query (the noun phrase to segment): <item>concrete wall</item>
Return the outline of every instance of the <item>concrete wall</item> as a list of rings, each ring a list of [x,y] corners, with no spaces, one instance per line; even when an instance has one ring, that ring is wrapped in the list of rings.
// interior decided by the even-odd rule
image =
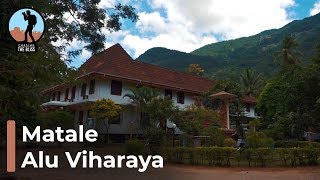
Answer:
[[[77,104],[88,101],[95,101],[102,98],[109,99],[113,100],[115,103],[123,106],[123,110],[121,113],[121,119],[120,124],[111,124],[109,130],[109,134],[130,134],[131,132],[135,134],[138,133],[139,127],[140,114],[137,113],[134,106],[131,104],[131,100],[127,97],[123,96],[131,93],[130,88],[135,87],[135,84],[124,82],[122,82],[122,92],[121,96],[111,94],[111,79],[95,79],[95,89],[94,93],[89,95],[90,79],[86,83],[86,95],[88,95],[88,99],[84,100],[81,94],[81,85],[77,85],[75,96],[75,99],[69,105]],[[172,98],[174,105],[180,107],[178,108],[183,109],[193,104],[194,103],[193,96],[195,95],[188,93],[184,93],[184,104],[177,103],[177,91],[172,90]],[[83,124],[86,129],[88,122],[88,109],[82,109],[86,107],[82,107],[75,110],[75,126],[80,125],[78,124],[79,112],[83,110]],[[95,129],[99,132],[106,132],[105,124],[101,121],[97,121],[99,122],[95,122]],[[60,91],[60,101],[65,101],[65,94],[66,88],[61,90]],[[165,94],[165,89],[157,89],[163,98]],[[67,88],[69,88],[68,100],[71,98],[72,90],[72,86]],[[59,91],[55,91],[56,97],[58,93]],[[57,102],[57,96],[55,99]]]
[[[257,117],[255,113],[255,106],[251,105],[250,104],[250,108],[248,112],[245,108],[244,111],[244,116],[253,118]]]
[[[85,82],[87,83],[86,91],[86,95],[88,95],[88,100],[93,101],[104,98],[113,100],[113,101],[118,104],[125,105],[132,103],[131,102],[130,98],[124,97],[125,94],[129,94],[131,93],[130,88],[136,87],[134,86],[136,85],[130,83],[122,82],[122,94],[121,96],[113,95],[111,93],[111,80],[96,80],[95,86],[95,90],[94,94],[89,94],[89,87],[90,81]],[[175,106],[177,106],[182,109],[193,104],[194,103],[193,96],[195,95],[188,93],[184,93],[185,97],[184,100],[184,104],[178,103],[177,102],[177,91],[172,91],[172,98]],[[83,101],[83,97],[79,95],[81,95],[81,85],[78,85],[76,89],[76,93],[75,98],[73,103],[81,102]],[[66,88],[61,90],[60,91],[60,101],[64,101],[65,99],[65,94]],[[163,98],[164,96],[165,89],[157,89],[160,93],[160,94]],[[69,91],[68,98],[71,98],[72,85],[70,88],[69,86]],[[57,97],[58,91],[55,91],[56,97]],[[57,98],[56,99],[55,101],[57,101]]]

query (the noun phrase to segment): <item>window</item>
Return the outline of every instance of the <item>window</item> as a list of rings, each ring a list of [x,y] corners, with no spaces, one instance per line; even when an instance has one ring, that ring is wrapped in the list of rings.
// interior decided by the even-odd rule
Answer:
[[[122,92],[122,82],[120,81],[112,80],[111,83],[111,93],[112,95],[116,95],[121,96]]]
[[[71,98],[72,100],[75,99],[76,90],[76,86],[74,86],[72,87],[72,91]]]
[[[69,97],[69,88],[67,88],[65,92],[65,101],[67,101]]]
[[[52,101],[55,101],[55,97],[56,95],[54,91],[52,94]]]
[[[177,103],[184,104],[184,92],[177,92]]]
[[[89,90],[89,94],[94,94],[95,88],[95,79],[94,79],[90,81]]]
[[[57,101],[60,101],[61,92],[59,91],[57,95]]]
[[[172,90],[166,89],[165,90],[165,97],[170,97],[168,98],[172,99]]]
[[[83,111],[79,111],[78,124],[79,125],[83,125]]]
[[[86,94],[86,83],[84,83],[81,88],[81,96],[85,96]]]
[[[246,111],[249,112],[250,112],[250,104],[246,104]]]

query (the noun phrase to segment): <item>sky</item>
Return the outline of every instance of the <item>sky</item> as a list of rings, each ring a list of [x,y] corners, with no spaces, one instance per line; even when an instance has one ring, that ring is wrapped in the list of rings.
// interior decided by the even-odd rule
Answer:
[[[102,29],[107,38],[105,45],[105,49],[119,42],[122,46],[130,55],[134,59],[149,49],[155,47],[164,47],[169,49],[173,49],[185,52],[190,52],[205,45],[221,41],[233,39],[257,34],[265,30],[279,28],[294,20],[301,19],[314,15],[320,12],[320,0],[141,0],[101,0],[99,6],[105,9],[112,7],[117,3],[128,4],[136,8],[136,11],[139,16],[139,20],[135,23],[128,21],[123,21],[122,29],[117,32],[110,33],[107,29]],[[91,51],[83,50],[82,54],[74,59],[70,66],[78,67],[83,63],[91,56]],[[70,50],[76,47],[82,47],[86,44],[74,40],[66,50]],[[73,21],[67,13],[64,17],[69,21]]]
[[[44,28],[44,24],[42,19],[40,15],[35,11],[31,9],[30,9],[22,9],[14,13],[10,19],[9,24],[9,30],[13,30],[15,26],[16,27],[20,27],[21,30],[25,30],[27,28],[28,22],[29,21],[25,21],[23,16],[22,13],[23,12],[27,11],[25,10],[30,10],[30,12],[31,14],[36,16],[37,18],[37,24],[34,26],[33,31],[36,31],[43,32]]]

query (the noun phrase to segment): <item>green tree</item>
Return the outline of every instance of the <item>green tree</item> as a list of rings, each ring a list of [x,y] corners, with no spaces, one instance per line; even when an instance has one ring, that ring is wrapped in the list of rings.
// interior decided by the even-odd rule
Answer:
[[[154,125],[159,124],[159,125],[162,129],[166,129],[167,126],[166,125],[167,120],[171,119],[177,111],[179,111],[177,107],[175,107],[172,100],[168,98],[162,98],[158,97],[160,98],[154,98],[148,103],[146,105],[144,109],[144,113],[145,113],[148,119],[148,121],[143,125],[148,127],[153,124]]]
[[[112,100],[108,99],[100,99],[102,100],[97,100],[92,106],[92,112],[91,110],[92,117],[99,121],[103,121],[104,125],[105,125],[106,131],[105,141],[108,143],[109,141],[109,124],[110,124],[118,117],[120,112],[122,109],[123,108],[119,105],[115,104]]]
[[[313,64],[307,67],[289,66],[285,68],[273,79],[269,81],[259,97],[258,104],[259,111],[264,119],[263,123],[275,138],[280,139],[303,139],[303,131],[316,131],[320,130],[320,124],[318,112],[320,111],[320,107],[316,102],[320,95],[320,65],[316,64]]]
[[[247,69],[242,73],[240,74],[241,84],[242,94],[248,96],[252,96],[257,97],[263,86],[263,82],[262,75],[261,73],[258,73],[251,69]]]
[[[3,32],[8,30],[7,23],[10,17],[9,17],[16,9],[24,7],[32,7],[39,10],[44,17],[46,22],[46,35],[48,42],[55,42],[58,40],[65,40],[67,44],[63,44],[58,48],[64,48],[66,45],[74,40],[83,41],[88,44],[84,47],[87,49],[94,53],[94,54],[104,49],[104,42],[106,38],[102,30],[104,27],[111,31],[118,31],[121,27],[121,19],[128,19],[135,23],[138,19],[138,16],[136,15],[135,10],[132,6],[117,4],[112,8],[104,9],[99,6],[100,0],[83,0],[79,1],[67,0],[54,0],[50,1],[44,0],[2,0],[1,5],[2,21],[1,26],[3,26],[2,31]],[[70,55],[77,55],[82,51],[78,49],[70,53]],[[9,36],[0,36],[3,37],[11,37],[7,34]]]
[[[74,115],[70,112],[61,110],[57,110],[55,111],[45,112],[41,112],[40,115],[40,123],[43,128],[47,128],[49,129],[59,127],[61,127],[65,129],[73,128],[74,126]]]
[[[212,126],[220,127],[219,126],[219,114],[214,111],[203,107],[189,106],[191,107],[187,107],[184,111],[180,111],[180,113],[176,113],[176,115],[173,120],[180,129],[187,134],[192,136],[197,135],[201,135],[205,128]]]
[[[209,136],[208,138],[204,139],[204,146],[220,146],[220,147],[224,145],[224,139],[225,141],[224,132],[216,126],[212,126],[212,125],[205,128],[201,131],[201,135],[205,136]]]
[[[290,65],[297,64],[300,62],[298,57],[301,53],[297,50],[298,44],[295,39],[295,38],[291,36],[288,36],[284,38],[282,42],[282,50],[277,52],[276,51],[275,58],[276,60],[281,59],[282,66],[283,65]]]
[[[95,1],[87,0],[78,1],[64,0],[54,0],[50,1],[44,0],[4,0],[0,2],[0,35],[1,39],[0,54],[0,112],[2,122],[8,119],[16,119],[18,129],[22,124],[33,127],[38,123],[39,117],[33,115],[40,109],[39,105],[43,99],[40,95],[41,91],[50,86],[63,83],[74,78],[75,70],[67,66],[71,58],[81,53],[81,49],[75,49],[69,52],[66,58],[63,54],[64,49],[70,42],[77,41],[83,41],[87,45],[84,47],[94,53],[101,51],[104,47],[105,36],[102,30],[104,27],[112,31],[116,31],[120,29],[121,25],[121,19],[128,19],[135,22],[138,18],[133,7],[119,4],[112,8],[105,10],[99,7],[99,0]],[[40,11],[44,17],[46,26],[45,35],[38,43],[38,49],[37,53],[23,54],[16,53],[15,48],[16,44],[11,38],[8,26],[9,19],[12,13],[18,9],[24,7],[32,7]],[[53,46],[52,42],[64,42],[59,46]],[[72,22],[68,21],[72,18]],[[29,114],[28,118],[25,114]]]
[[[141,114],[141,117],[140,124],[142,128],[146,127],[149,123],[150,124],[149,120],[146,115],[146,108],[147,104],[151,102],[154,99],[159,96],[159,92],[158,92],[154,89],[149,87],[141,86],[142,87],[132,88],[130,90],[131,92],[127,94],[124,95],[124,99],[126,97],[130,99],[132,104],[135,105],[137,114]]]
[[[258,127],[262,124],[261,123],[259,119],[255,119],[251,121],[250,121],[248,125],[251,131],[252,130],[254,132],[256,132]]]

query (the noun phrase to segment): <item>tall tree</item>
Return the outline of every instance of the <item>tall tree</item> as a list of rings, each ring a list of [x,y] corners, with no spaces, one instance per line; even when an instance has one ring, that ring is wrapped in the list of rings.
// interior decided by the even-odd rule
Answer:
[[[103,99],[96,101],[92,106],[92,112],[91,110],[92,117],[93,117],[98,121],[102,121],[106,129],[105,140],[105,142],[109,143],[109,128],[111,123],[118,117],[120,112],[122,109],[123,108],[119,105],[114,103],[115,102],[109,99]]]
[[[291,36],[288,36],[284,38],[282,42],[282,50],[277,52],[276,51],[275,58],[277,60],[281,59],[282,66],[283,65],[290,65],[297,64],[300,62],[299,59],[299,55],[301,55],[301,53],[297,50],[298,44],[295,39],[295,38]]]
[[[151,102],[152,100],[158,96],[159,96],[159,93],[155,90],[154,89],[149,87],[141,86],[142,87],[131,88],[131,93],[126,94],[125,93],[124,98],[126,97],[130,99],[132,104],[135,105],[137,114],[141,114],[141,118],[140,123],[143,128],[145,127],[145,125],[149,124],[148,120],[146,116],[146,108],[147,104]]]
[[[258,73],[251,69],[246,69],[241,75],[240,73],[241,84],[241,88],[243,95],[250,96],[257,96],[263,85],[262,74],[260,73]]]
[[[57,83],[61,83],[74,74],[74,69],[68,68],[67,64],[71,57],[81,54],[81,49],[75,49],[69,52],[67,58],[64,59],[63,52],[68,44],[74,41],[82,41],[87,45],[84,47],[94,53],[101,51],[104,47],[104,42],[106,38],[103,29],[107,29],[111,31],[118,31],[121,27],[121,19],[128,19],[135,22],[138,18],[133,7],[119,4],[113,8],[103,9],[99,6],[100,0],[82,0],[78,1],[66,0],[2,0],[0,3],[0,35],[1,39],[0,54],[0,118],[5,120],[9,118],[20,120],[22,124],[28,125],[36,123],[35,115],[39,109],[39,105],[41,101],[40,91],[49,86]],[[45,34],[38,44],[38,52],[30,54],[20,54],[16,53],[14,40],[11,37],[8,28],[9,19],[12,13],[19,9],[26,7],[31,7],[39,10],[42,15],[45,19]],[[53,42],[63,42],[58,46],[52,46]],[[26,112],[31,114],[26,117]]]

